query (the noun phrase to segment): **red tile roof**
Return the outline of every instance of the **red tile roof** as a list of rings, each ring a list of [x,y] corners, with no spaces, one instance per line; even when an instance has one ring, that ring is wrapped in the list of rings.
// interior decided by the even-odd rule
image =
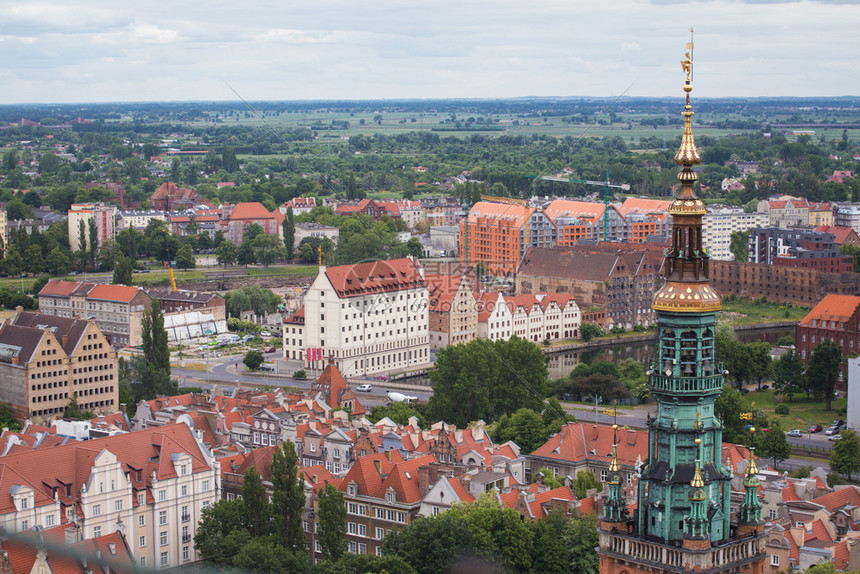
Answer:
[[[848,295],[829,294],[824,297],[806,316],[801,322],[802,325],[812,326],[813,320],[822,321],[836,321],[837,323],[848,322],[855,314],[860,303],[860,297]]]
[[[408,258],[331,267],[326,268],[325,273],[340,298],[351,297],[373,293],[390,292],[427,286],[420,273],[420,263]]]
[[[89,293],[87,299],[93,299],[122,302],[130,302],[142,289],[138,287],[119,285],[113,285],[101,284],[94,287]]]
[[[39,293],[40,296],[48,296],[69,297],[74,292],[85,285],[94,286],[94,284],[86,284],[78,282],[59,280],[51,280],[45,285]]]
[[[243,202],[235,205],[230,214],[229,219],[232,220],[252,220],[273,219],[274,215],[270,212],[259,202]]]

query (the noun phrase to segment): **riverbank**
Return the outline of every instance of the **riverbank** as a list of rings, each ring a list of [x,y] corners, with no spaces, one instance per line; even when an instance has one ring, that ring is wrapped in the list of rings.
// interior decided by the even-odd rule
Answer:
[[[555,343],[548,346],[543,346],[542,349],[545,354],[553,354],[576,350],[585,350],[629,344],[655,342],[657,338],[656,332],[651,331],[643,333],[627,333],[615,335],[608,335],[588,341],[571,341]],[[741,325],[733,326],[736,332],[741,331],[746,333],[759,331],[782,330],[793,329],[797,322],[790,321],[786,322],[777,322],[758,324]]]

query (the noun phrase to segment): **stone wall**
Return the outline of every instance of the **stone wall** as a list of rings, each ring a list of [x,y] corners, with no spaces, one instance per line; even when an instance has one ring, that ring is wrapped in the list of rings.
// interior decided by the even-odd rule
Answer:
[[[774,303],[788,302],[793,304],[811,307],[819,302],[826,294],[840,294],[855,295],[860,293],[860,274],[856,273],[834,274],[821,272],[809,269],[798,269],[761,264],[730,261],[711,261],[711,285],[722,298],[729,295],[755,299],[763,297]]]

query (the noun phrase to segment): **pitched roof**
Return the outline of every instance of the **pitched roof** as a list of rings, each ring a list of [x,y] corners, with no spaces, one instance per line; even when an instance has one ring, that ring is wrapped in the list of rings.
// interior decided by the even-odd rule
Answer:
[[[427,286],[420,272],[420,263],[409,258],[398,259],[332,267],[325,268],[325,274],[339,297],[351,297],[374,293],[389,292]]]
[[[61,317],[52,315],[47,315],[35,312],[22,311],[14,317],[13,322],[15,326],[41,331],[46,328],[50,328],[54,336],[61,344],[67,355],[71,355],[86,331],[88,324],[88,320]],[[29,339],[33,339],[36,335],[32,335]]]
[[[30,362],[33,354],[41,341],[44,334],[42,330],[34,328],[18,326],[5,321],[0,327],[0,343],[10,347],[9,354],[4,355],[4,362],[10,362],[13,358],[17,358],[17,364],[22,366]]]
[[[478,224],[480,219],[489,219],[495,222],[511,222],[513,227],[522,227],[530,216],[534,213],[534,208],[519,206],[520,205],[498,203],[486,201],[476,202],[470,210],[467,219],[469,223]]]
[[[618,257],[616,253],[590,252],[582,249],[544,248],[529,248],[517,272],[518,276],[530,276],[568,278],[574,278],[586,281],[603,282],[612,274]]]
[[[429,289],[430,311],[447,312],[451,310],[451,302],[459,289],[462,281],[466,279],[461,276],[455,275],[435,274],[425,273],[424,279]]]
[[[128,303],[139,293],[144,290],[139,287],[120,285],[99,284],[90,291],[87,298],[92,299],[109,301],[124,302]]]
[[[824,506],[828,511],[832,512],[847,505],[855,507],[860,507],[860,488],[853,486],[846,486],[835,490],[827,494],[812,499],[811,502]]]
[[[855,314],[860,303],[860,297],[856,296],[848,295],[828,294],[804,317],[800,324],[811,326],[813,321],[836,321],[837,323],[848,322]]]
[[[94,287],[94,284],[87,284],[79,282],[60,280],[50,280],[40,291],[38,295],[43,296],[68,297],[72,294],[85,286]]]
[[[259,202],[243,202],[235,205],[235,206],[230,213],[229,218],[231,220],[249,220],[270,219],[274,219],[274,215],[270,212]]]
[[[668,200],[663,200],[632,197],[626,199],[618,209],[621,214],[625,216],[632,214],[640,214],[654,216],[659,219],[664,219],[668,217],[668,210],[672,202]]]

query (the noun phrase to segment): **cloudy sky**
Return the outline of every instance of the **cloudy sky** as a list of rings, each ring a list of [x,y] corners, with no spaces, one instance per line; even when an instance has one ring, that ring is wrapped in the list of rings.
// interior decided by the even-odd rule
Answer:
[[[680,63],[691,26],[695,28],[695,96],[712,97],[860,95],[860,0],[825,1],[737,0],[682,1],[670,0],[369,0],[306,0],[300,3],[288,0],[186,0],[133,2],[112,0],[6,0],[0,13],[0,103],[202,100],[236,100],[228,84],[247,100],[438,98],[451,97],[587,96],[657,96],[678,95],[682,78]]]

